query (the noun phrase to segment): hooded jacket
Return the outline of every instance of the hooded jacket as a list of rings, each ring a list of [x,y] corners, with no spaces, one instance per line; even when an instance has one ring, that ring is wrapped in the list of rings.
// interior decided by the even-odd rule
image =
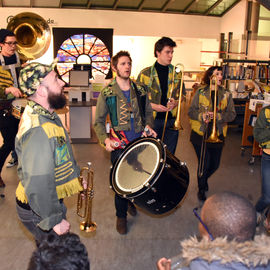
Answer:
[[[251,270],[263,270],[270,269],[270,238],[265,235],[257,235],[254,240],[243,242],[229,241],[225,238],[217,238],[213,241],[203,238],[200,242],[195,236],[181,242],[182,250],[181,254],[183,259],[179,263],[179,268],[174,268],[172,269],[191,270],[214,270],[219,269],[242,270],[246,269]]]

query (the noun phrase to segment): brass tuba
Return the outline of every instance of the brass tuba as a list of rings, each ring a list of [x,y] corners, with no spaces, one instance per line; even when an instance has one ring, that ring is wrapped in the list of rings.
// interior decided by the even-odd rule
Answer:
[[[46,21],[40,16],[34,13],[29,12],[25,12],[17,15],[13,17],[7,25],[7,29],[11,31],[15,34],[18,44],[18,52],[21,59],[26,61],[35,59],[40,57],[46,52],[49,47],[51,39],[51,33],[50,28]]]
[[[172,128],[172,129],[177,130],[181,130],[183,129],[180,122],[181,114],[181,105],[182,95],[183,85],[184,69],[184,65],[180,63],[179,63],[175,65],[173,69],[172,80],[173,80],[172,83],[169,95],[169,100],[171,99],[174,87],[174,82],[176,74],[177,76],[181,71],[181,82],[179,92],[178,104],[177,111],[176,119]],[[161,139],[163,142],[165,133],[167,123],[168,115],[169,112],[167,110],[164,123],[162,137]]]
[[[80,182],[83,188],[83,189],[78,196],[77,205],[77,215],[83,218],[85,218],[85,220],[80,223],[80,230],[87,232],[93,232],[95,231],[97,226],[95,222],[93,222],[91,217],[92,215],[92,200],[94,196],[93,183],[94,174],[92,169],[91,168],[91,162],[88,162],[88,167],[84,167],[81,169],[80,176]],[[86,172],[86,182],[83,177]],[[81,213],[82,208],[83,209],[83,213]]]

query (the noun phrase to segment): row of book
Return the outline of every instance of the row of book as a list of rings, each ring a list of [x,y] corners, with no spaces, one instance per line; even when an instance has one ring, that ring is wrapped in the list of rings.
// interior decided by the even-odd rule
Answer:
[[[262,65],[246,65],[248,66],[243,65],[239,65],[231,66],[227,64],[223,66],[223,79],[234,80],[244,80],[251,79],[253,80],[258,79],[268,81],[270,78],[270,66],[261,64]]]

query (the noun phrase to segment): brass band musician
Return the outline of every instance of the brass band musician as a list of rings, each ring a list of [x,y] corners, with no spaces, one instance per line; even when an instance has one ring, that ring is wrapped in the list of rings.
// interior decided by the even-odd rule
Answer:
[[[10,31],[5,29],[0,29],[0,45],[1,49],[0,58],[0,131],[3,138],[3,144],[0,149],[0,188],[5,187],[5,184],[1,176],[1,172],[6,159],[10,153],[14,148],[15,137],[18,129],[19,120],[14,117],[11,113],[11,104],[15,97],[17,98],[22,96],[22,94],[18,87],[18,77],[20,65],[20,61],[18,53],[16,52],[16,48],[17,42],[14,33]]]
[[[17,213],[20,219],[25,226],[34,236],[38,244],[47,234],[60,235],[68,232],[70,228],[70,224],[66,219],[66,208],[62,199],[81,191],[82,187],[79,181],[80,170],[74,158],[68,135],[55,111],[57,109],[63,108],[66,103],[66,98],[63,92],[65,82],[60,79],[54,69],[56,63],[49,65],[45,65],[38,63],[31,63],[21,70],[19,80],[20,88],[28,97],[28,103],[25,109],[20,122],[20,126],[16,137],[15,148],[18,155],[18,177],[20,181],[17,187],[16,192]]]
[[[163,37],[155,43],[154,54],[157,60],[153,65],[142,70],[138,76],[137,81],[148,87],[149,91],[149,97],[154,114],[154,130],[158,133],[157,137],[164,140],[162,141],[167,145],[168,150],[173,154],[175,153],[178,139],[179,131],[171,129],[175,122],[177,111],[178,101],[178,97],[181,81],[180,75],[173,77],[173,72],[174,66],[171,64],[176,43],[170,37]],[[168,120],[165,128],[164,139],[162,137],[164,125],[165,125],[166,113],[168,113]],[[170,91],[173,91],[170,99]],[[183,92],[184,90],[184,84],[183,86]]]
[[[147,92],[144,87],[137,83],[133,82],[130,78],[132,62],[130,55],[127,51],[119,51],[111,60],[113,69],[116,73],[116,78],[106,87],[102,91],[99,96],[97,104],[95,123],[95,130],[101,144],[105,146],[106,150],[111,153],[111,159],[112,163],[117,160],[126,145],[133,140],[142,136],[151,136],[156,137],[156,133],[151,127],[153,121],[152,110],[148,99]],[[116,230],[121,234],[127,234],[127,212],[132,215],[136,215],[136,208],[130,201],[115,194],[115,204],[117,220],[116,223]],[[110,115],[110,120],[111,124],[110,135],[106,134],[106,121],[107,115]],[[144,131],[147,127],[148,132]]]
[[[203,161],[203,167],[198,166],[198,199],[202,201],[206,200],[205,192],[208,191],[208,179],[219,167],[221,156],[227,131],[227,123],[233,121],[236,115],[233,101],[231,93],[222,87],[222,68],[218,66],[212,66],[206,71],[202,80],[202,86],[196,91],[187,115],[190,117],[191,131],[190,140],[194,148],[200,165]],[[212,108],[216,107],[216,130],[218,138],[221,141],[216,143],[210,142],[204,142],[210,135],[213,125],[213,117],[214,113]],[[216,76],[216,84],[211,82],[212,75]],[[216,106],[214,106],[214,101],[215,91],[216,89]],[[202,151],[205,154],[202,156]],[[212,87],[210,90],[210,84]]]

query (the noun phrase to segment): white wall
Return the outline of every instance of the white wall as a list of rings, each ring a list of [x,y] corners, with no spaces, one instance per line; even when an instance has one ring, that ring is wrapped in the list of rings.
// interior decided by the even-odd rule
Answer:
[[[233,39],[232,44],[233,42],[232,51],[235,52],[240,52],[243,45],[242,38],[245,33],[246,14],[247,12],[247,0],[242,0],[232,9],[226,14],[222,17],[220,31],[221,33],[225,33],[225,37],[228,38],[228,33],[231,32],[233,33]]]
[[[14,16],[22,12],[33,12],[38,14],[48,21],[51,27],[96,28],[114,28],[113,47],[113,54],[122,49],[130,51],[133,59],[133,69],[132,76],[136,77],[138,73],[142,68],[153,64],[155,60],[153,53],[154,42],[162,36],[168,36],[174,39],[177,43],[175,50],[173,63],[183,63],[187,70],[199,70],[202,56],[204,63],[212,64],[212,60],[217,58],[217,54],[206,54],[202,55],[201,50],[213,50],[217,51],[219,48],[219,41],[220,32],[235,31],[240,33],[243,28],[242,18],[238,19],[236,24],[234,19],[239,17],[239,11],[243,12],[243,0],[226,15],[222,18],[201,16],[182,15],[140,12],[111,11],[97,10],[68,9],[4,8],[0,8],[1,13],[0,20],[0,27],[5,28],[7,25],[7,17]],[[51,62],[53,58],[53,43],[52,41],[49,50],[38,61],[45,63]]]

